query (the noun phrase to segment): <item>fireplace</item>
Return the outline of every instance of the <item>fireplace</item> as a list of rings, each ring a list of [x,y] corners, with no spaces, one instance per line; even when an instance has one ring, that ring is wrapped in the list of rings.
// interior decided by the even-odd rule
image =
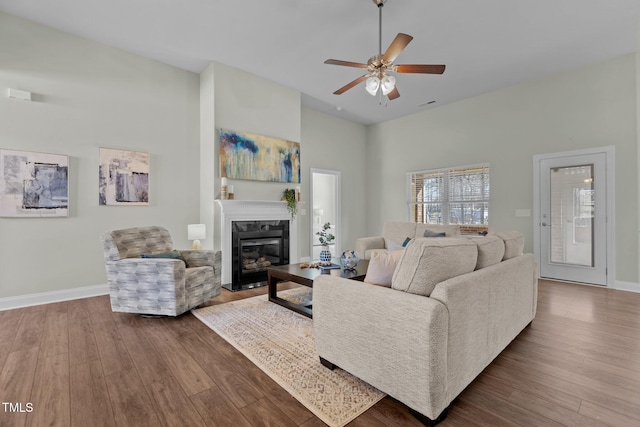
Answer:
[[[272,265],[283,265],[289,263],[289,220],[270,220],[268,221],[232,221],[232,283],[224,285],[227,290],[235,291],[267,285],[267,268]]]
[[[226,289],[233,291],[258,286],[266,280],[267,261],[273,264],[298,263],[297,231],[298,227],[297,221],[293,221],[287,209],[284,201],[227,200],[216,200],[216,209],[215,216],[217,220],[214,233],[215,247],[219,247],[222,252],[222,270],[221,274],[222,286]],[[251,268],[236,273],[234,263],[244,262],[242,252],[246,255],[256,255],[255,251],[260,256],[256,257],[245,256]],[[281,232],[283,238],[282,245],[275,242]],[[268,232],[261,237],[251,234],[255,232]],[[235,232],[246,233],[241,235],[240,243]],[[260,274],[263,278],[256,279]]]

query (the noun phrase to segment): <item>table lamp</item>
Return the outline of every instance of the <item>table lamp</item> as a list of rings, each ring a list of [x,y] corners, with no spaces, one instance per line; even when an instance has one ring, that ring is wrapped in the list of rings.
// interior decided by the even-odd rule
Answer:
[[[192,240],[192,249],[201,249],[201,244],[200,239],[206,239],[206,224],[188,224],[188,240]]]

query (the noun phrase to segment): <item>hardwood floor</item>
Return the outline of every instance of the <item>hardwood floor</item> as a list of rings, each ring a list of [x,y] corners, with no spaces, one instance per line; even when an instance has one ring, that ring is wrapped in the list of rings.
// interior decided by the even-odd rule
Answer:
[[[325,425],[231,346],[190,314],[172,318],[145,318],[135,315],[110,312],[109,297],[103,296],[0,312],[0,401],[0,426],[301,426],[308,427]],[[452,404],[447,418],[440,426],[633,426],[640,425],[640,294],[540,280],[537,318]],[[420,426],[403,405],[388,396],[354,421],[349,426]],[[266,287],[237,293],[224,292],[211,303],[216,304],[266,293]],[[20,405],[21,412],[9,412],[8,402]],[[28,411],[27,402],[34,406]]]

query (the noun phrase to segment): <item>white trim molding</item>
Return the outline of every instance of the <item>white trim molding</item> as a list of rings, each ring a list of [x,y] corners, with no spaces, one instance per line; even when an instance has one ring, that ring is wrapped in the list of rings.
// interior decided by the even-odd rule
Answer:
[[[311,168],[310,171],[310,210],[309,231],[310,235],[309,242],[309,250],[310,258],[313,259],[314,253],[314,241],[315,237],[314,226],[314,216],[313,211],[316,207],[314,203],[314,174],[320,174],[329,175],[335,177],[333,190],[334,212],[334,233],[335,237],[334,244],[335,256],[342,253],[341,245],[342,239],[342,214],[341,210],[342,206],[341,200],[341,172],[339,171],[325,169]],[[305,259],[299,262],[306,262]]]
[[[632,292],[640,293],[640,283],[637,283],[621,281],[616,280],[613,289]]]
[[[109,286],[106,284],[102,285],[97,285],[54,291],[30,294],[11,297],[0,298],[0,311],[52,303],[77,299],[99,296],[109,294]]]

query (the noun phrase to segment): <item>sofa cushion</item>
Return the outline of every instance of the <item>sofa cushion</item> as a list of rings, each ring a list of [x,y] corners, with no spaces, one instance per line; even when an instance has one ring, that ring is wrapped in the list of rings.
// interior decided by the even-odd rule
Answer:
[[[495,234],[504,241],[505,251],[503,258],[505,260],[519,256],[523,254],[524,246],[524,236],[518,231],[510,231],[497,233]]]
[[[393,275],[397,265],[404,252],[402,249],[398,251],[374,252],[370,260],[364,282],[366,283],[390,287]]]
[[[450,278],[473,271],[476,267],[478,250],[476,244],[467,238],[446,238],[418,238],[411,241],[405,250],[405,252],[399,262],[392,279],[392,288],[398,290],[420,295],[429,296],[437,284]]]
[[[478,246],[478,257],[476,267],[477,270],[501,262],[504,256],[505,250],[505,245],[503,240],[499,237],[495,235],[488,236],[477,238],[473,238],[472,241]]]

